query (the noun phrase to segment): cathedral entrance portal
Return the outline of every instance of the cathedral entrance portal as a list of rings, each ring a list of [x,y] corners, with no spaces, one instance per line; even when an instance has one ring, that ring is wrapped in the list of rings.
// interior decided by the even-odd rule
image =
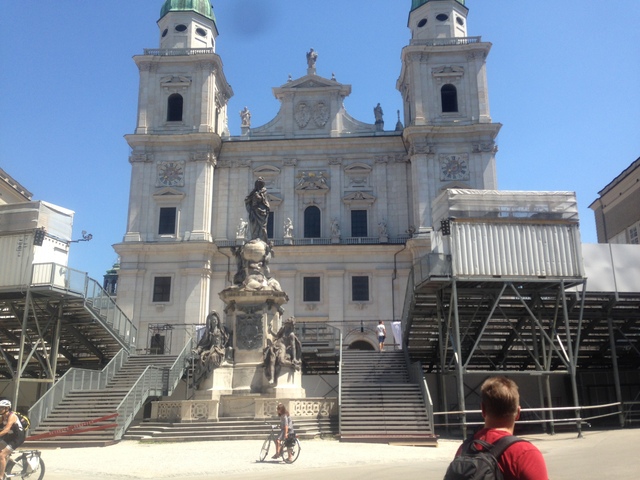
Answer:
[[[372,344],[365,340],[356,340],[349,345],[348,349],[351,350],[374,351],[376,349],[375,348]]]

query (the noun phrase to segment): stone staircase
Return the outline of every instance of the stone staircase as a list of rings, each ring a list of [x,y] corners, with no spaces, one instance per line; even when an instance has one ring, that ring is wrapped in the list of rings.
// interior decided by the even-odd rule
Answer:
[[[56,431],[116,413],[117,408],[147,367],[169,368],[176,360],[177,356],[159,355],[138,355],[129,357],[127,361],[111,380],[104,389],[71,391],[49,414],[35,430],[29,432],[29,437]],[[59,435],[25,442],[24,448],[53,448],[103,446],[115,443],[115,427],[66,435]],[[114,424],[117,419],[112,418],[91,424],[79,429],[89,429]]]
[[[141,422],[129,428],[122,439],[129,440],[137,440],[143,443],[168,442],[205,441],[212,440],[218,441],[225,440],[255,440],[264,439],[270,432],[270,425],[279,425],[279,418],[276,417],[264,420],[257,420],[240,417],[219,418],[219,421],[185,423],[151,422]],[[337,418],[317,418],[313,417],[301,418],[293,418],[295,430],[300,439],[308,439],[320,437],[335,437],[338,431]]]
[[[371,442],[416,445],[437,445],[437,439],[430,424],[419,385],[410,383],[408,370],[403,352],[353,351],[344,351],[342,358],[342,395],[340,425],[340,435],[341,441]]]

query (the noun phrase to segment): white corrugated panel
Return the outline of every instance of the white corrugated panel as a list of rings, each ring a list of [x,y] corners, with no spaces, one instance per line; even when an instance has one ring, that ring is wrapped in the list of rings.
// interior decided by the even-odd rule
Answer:
[[[33,260],[33,234],[18,234],[16,235],[4,235],[0,236],[0,288],[21,286],[29,284],[31,273],[31,267]]]
[[[0,231],[4,234],[15,233],[19,233],[41,227],[44,227],[48,234],[63,241],[67,241],[71,240],[73,220],[74,212],[70,210],[42,201],[4,205],[0,206]]]
[[[451,225],[453,273],[457,276],[524,276],[547,277],[583,277],[582,257],[579,252],[579,233],[577,224],[539,224],[517,223],[471,223],[453,221]]]

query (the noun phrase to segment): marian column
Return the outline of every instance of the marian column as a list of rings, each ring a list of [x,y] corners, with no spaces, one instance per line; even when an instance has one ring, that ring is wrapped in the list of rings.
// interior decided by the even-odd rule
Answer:
[[[227,324],[232,329],[233,371],[230,388],[232,394],[265,394],[279,398],[303,398],[305,394],[301,386],[301,345],[293,331],[295,319],[282,320],[284,310],[282,306],[288,302],[288,296],[281,288],[279,283],[271,274],[269,267],[273,247],[267,236],[267,225],[270,209],[264,180],[260,177],[255,183],[255,187],[245,199],[248,221],[249,240],[246,244],[232,248],[238,267],[232,285],[218,294],[226,306]]]

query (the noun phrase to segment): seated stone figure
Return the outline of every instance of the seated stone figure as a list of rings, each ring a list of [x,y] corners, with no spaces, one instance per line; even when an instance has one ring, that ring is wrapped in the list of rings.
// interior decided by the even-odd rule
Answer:
[[[212,311],[207,317],[205,331],[196,348],[193,352],[195,359],[195,368],[193,382],[196,389],[200,384],[214,369],[219,367],[228,355],[227,351],[230,339],[230,334],[227,328],[221,324],[221,320],[216,311]]]
[[[291,317],[285,321],[283,325],[275,335],[274,341],[268,340],[268,345],[263,352],[265,374],[270,384],[275,383],[281,367],[284,366],[291,366],[298,372],[301,366],[301,343],[295,334],[295,318]],[[269,329],[272,336],[274,332]]]

